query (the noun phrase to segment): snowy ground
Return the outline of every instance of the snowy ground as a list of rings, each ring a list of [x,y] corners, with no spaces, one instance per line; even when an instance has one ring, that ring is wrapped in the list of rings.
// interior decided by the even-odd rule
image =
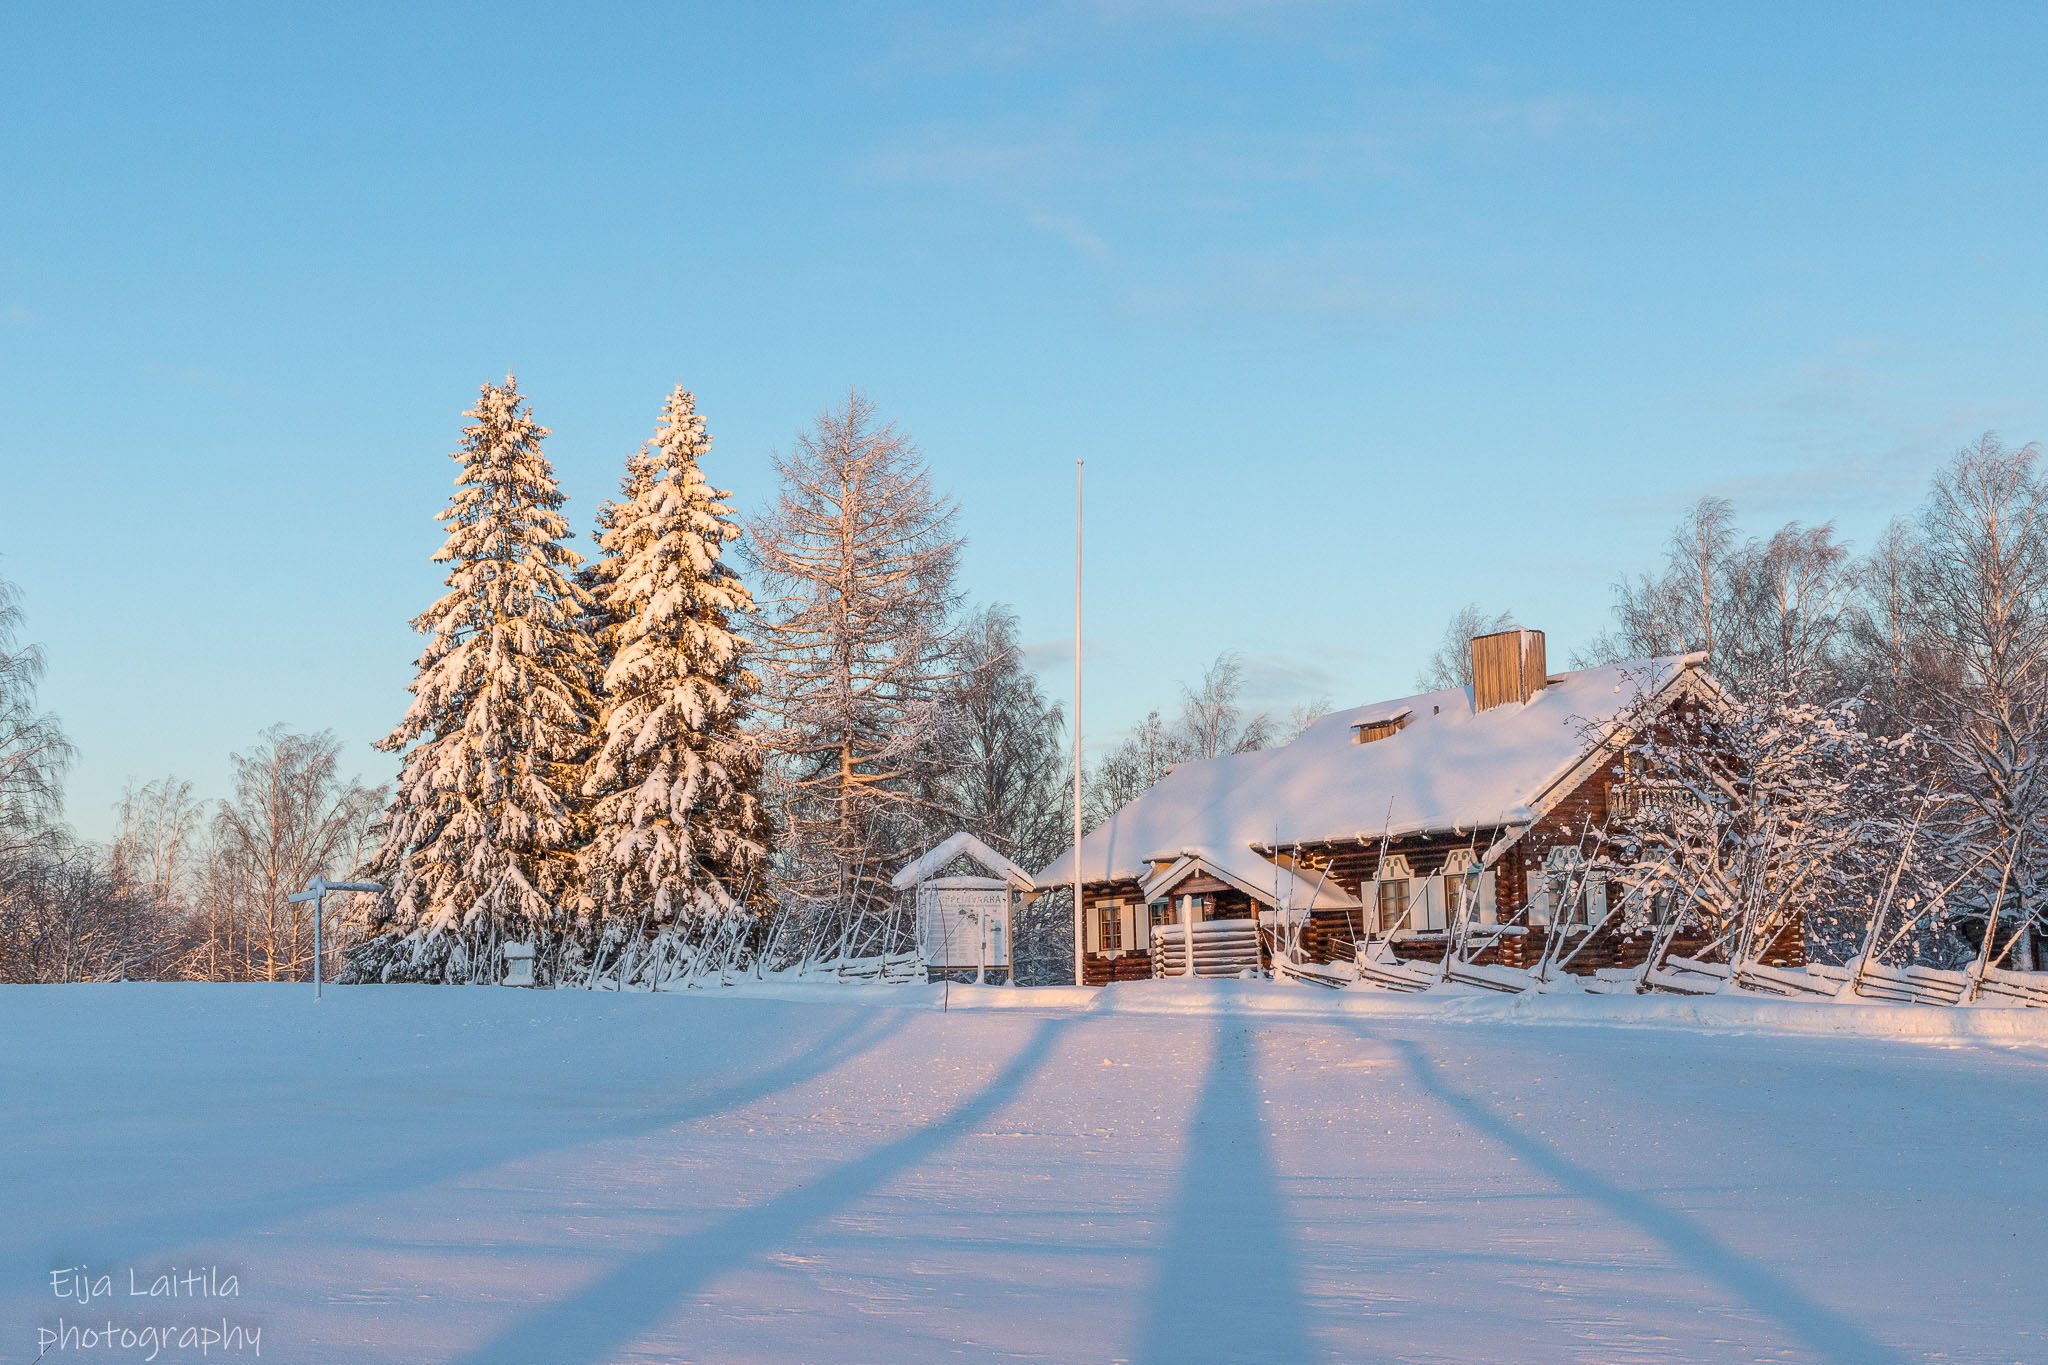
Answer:
[[[954,990],[949,1014],[922,988],[635,996],[472,988],[306,988],[179,986],[0,988],[0,1360],[33,1360],[41,1327],[230,1322],[259,1327],[266,1361],[564,1364],[619,1360],[1201,1359],[2022,1361],[2048,1359],[2048,1037],[2031,1012],[2006,1041],[1825,1036],[1812,1028],[1896,1027],[1818,1006],[1725,1007],[1692,1024],[1634,1001],[1381,1000],[1248,983],[1150,983],[1095,993]],[[131,1298],[167,1268],[236,1275],[234,1298]],[[79,1264],[111,1279],[111,1297],[56,1299],[50,1272]],[[143,1360],[146,1351],[53,1350],[50,1359]]]

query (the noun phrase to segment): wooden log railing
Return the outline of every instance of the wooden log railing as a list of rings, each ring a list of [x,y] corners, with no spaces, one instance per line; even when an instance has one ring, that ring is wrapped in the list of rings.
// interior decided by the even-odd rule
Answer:
[[[1236,976],[1247,969],[1258,971],[1262,962],[1256,922],[1248,918],[1217,920],[1193,925],[1192,944],[1194,975],[1208,977]],[[1152,958],[1155,975],[1164,978],[1186,975],[1189,958],[1189,938],[1187,925],[1160,925],[1152,930]]]

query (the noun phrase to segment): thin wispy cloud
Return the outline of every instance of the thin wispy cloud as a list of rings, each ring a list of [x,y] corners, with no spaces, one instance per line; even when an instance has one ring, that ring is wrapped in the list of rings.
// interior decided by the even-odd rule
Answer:
[[[1102,238],[1091,231],[1078,219],[1071,216],[1032,210],[1025,220],[1032,226],[1050,234],[1065,242],[1083,255],[1097,261],[1108,261],[1111,255],[1109,248]]]
[[[1397,325],[1411,323],[1443,311],[1449,305],[1444,293],[1391,271],[1375,275],[1369,264],[1369,252],[1333,246],[1303,250],[1234,254],[1209,254],[1179,274],[1127,280],[1118,287],[1114,305],[1126,314],[1148,320],[1193,325],[1250,318],[1320,326]]]
[[[1702,495],[1725,496],[1758,522],[1797,519],[1811,522],[1909,512],[1924,497],[1931,477],[1956,451],[1987,430],[2015,424],[2029,432],[2048,422],[2048,405],[2031,396],[2005,395],[1969,403],[1934,398],[1940,387],[1906,360],[1910,349],[1884,336],[1839,338],[1824,355],[1788,367],[1766,381],[1704,405],[1716,419],[1746,432],[1739,446],[1752,455],[1752,466],[1732,471],[1702,465],[1702,478],[1646,496],[1622,495],[1604,500],[1608,514],[1663,523]],[[1753,456],[1759,451],[1767,458],[1756,468]]]

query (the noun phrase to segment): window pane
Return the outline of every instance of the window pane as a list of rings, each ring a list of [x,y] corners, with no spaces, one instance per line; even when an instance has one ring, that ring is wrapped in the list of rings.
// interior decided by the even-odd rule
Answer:
[[[1379,925],[1382,932],[1405,927],[1408,909],[1409,886],[1407,879],[1397,878],[1378,882]]]

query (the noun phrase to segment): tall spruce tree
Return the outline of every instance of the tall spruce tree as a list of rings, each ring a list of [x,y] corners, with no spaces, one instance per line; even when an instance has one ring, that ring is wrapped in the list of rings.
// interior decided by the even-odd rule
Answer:
[[[572,575],[581,558],[563,543],[571,533],[559,509],[565,500],[541,445],[546,435],[510,375],[503,385],[485,384],[454,458],[462,465],[456,493],[438,517],[449,529],[436,561],[451,563],[446,594],[412,624],[430,639],[419,661],[408,715],[377,747],[405,755],[377,865],[390,890],[371,927],[404,935],[354,960],[354,973],[375,978],[493,979],[497,939],[569,931],[577,918],[580,883],[575,862],[583,825],[576,795],[590,740],[594,652],[582,618],[588,600]]]
[[[708,484],[699,465],[711,441],[690,393],[678,386],[667,398],[655,437],[628,461],[619,501],[603,504],[598,514],[600,557],[591,565],[601,653],[605,658],[601,738],[582,790],[594,803],[584,866],[590,898],[600,912],[669,925],[728,910],[763,870],[766,822],[758,794],[762,765],[761,743],[741,726],[758,685],[732,621],[754,610],[751,596],[721,552],[740,533],[723,492]]]

